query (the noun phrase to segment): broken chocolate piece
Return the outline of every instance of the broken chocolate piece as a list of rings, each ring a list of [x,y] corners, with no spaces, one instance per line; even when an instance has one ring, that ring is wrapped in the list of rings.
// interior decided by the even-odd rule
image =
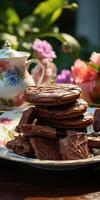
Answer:
[[[94,129],[96,132],[100,131],[100,108],[97,108],[94,113],[94,121],[93,125]]]
[[[29,136],[27,137],[29,137],[33,136],[32,125],[33,124],[24,124],[20,125],[20,130],[23,137]]]
[[[88,137],[88,147],[91,148],[96,148],[100,149],[100,136],[95,137],[89,136]]]
[[[21,127],[21,132],[23,132],[23,136],[39,137],[44,137],[48,138],[53,139],[56,137],[56,129],[48,126],[43,126],[34,124],[30,125],[32,124],[22,124]]]
[[[60,144],[61,153],[62,153],[63,160],[73,160],[84,159],[88,157],[88,148],[87,137],[85,133],[73,131],[68,130],[67,133],[67,137],[64,138],[59,140]]]
[[[19,133],[21,132],[20,127],[20,125],[25,124],[32,124],[33,121],[35,117],[35,114],[36,112],[34,107],[32,107],[24,111],[21,118],[19,123],[16,127],[15,131]]]
[[[33,148],[35,152],[35,155],[38,159],[43,160],[62,160],[62,157],[60,153],[59,145],[58,140],[50,140],[46,138],[31,138],[30,141]]]
[[[34,157],[34,149],[32,148],[30,143],[28,139],[20,137],[17,137],[13,140],[8,142],[6,146],[7,148],[11,149],[16,153],[20,155],[25,156]]]

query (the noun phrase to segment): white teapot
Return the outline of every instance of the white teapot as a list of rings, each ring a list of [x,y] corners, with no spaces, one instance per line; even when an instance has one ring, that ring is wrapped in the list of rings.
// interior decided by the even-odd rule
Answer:
[[[35,84],[34,81],[28,71],[28,69],[29,65],[33,62],[38,62],[35,59],[27,60],[30,55],[30,53],[21,51],[17,51],[12,49],[11,48],[10,42],[6,41],[3,48],[1,49],[0,50],[0,109],[4,106],[14,106],[18,105],[22,103],[22,95],[24,90],[29,86],[31,86]]]

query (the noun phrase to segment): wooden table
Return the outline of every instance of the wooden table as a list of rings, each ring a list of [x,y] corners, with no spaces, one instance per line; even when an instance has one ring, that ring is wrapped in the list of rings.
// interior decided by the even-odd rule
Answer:
[[[100,200],[100,168],[98,165],[94,165],[94,166],[70,171],[51,171],[40,169],[35,168],[22,163],[19,163],[0,159],[0,200]]]

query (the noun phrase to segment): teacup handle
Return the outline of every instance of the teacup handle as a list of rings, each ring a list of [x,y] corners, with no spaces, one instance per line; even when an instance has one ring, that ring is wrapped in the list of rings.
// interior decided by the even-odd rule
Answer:
[[[30,64],[34,63],[38,64],[39,62],[39,60],[37,59],[31,59],[27,61],[26,64],[27,70],[29,68]]]

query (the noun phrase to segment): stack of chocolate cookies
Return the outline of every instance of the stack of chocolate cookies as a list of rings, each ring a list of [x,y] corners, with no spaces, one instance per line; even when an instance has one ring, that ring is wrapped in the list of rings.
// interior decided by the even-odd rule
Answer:
[[[16,131],[19,132],[19,136],[12,141],[7,143],[7,147],[12,149],[17,153],[22,155],[35,157],[42,160],[63,160],[82,159],[88,157],[88,144],[87,137],[86,133],[87,127],[93,123],[93,116],[86,112],[88,106],[86,102],[81,98],[80,100],[81,90],[78,86],[71,84],[44,84],[46,85],[28,87],[25,92],[24,96],[26,101],[34,105],[30,108],[28,110],[24,111],[23,115],[17,127],[16,126]]]

